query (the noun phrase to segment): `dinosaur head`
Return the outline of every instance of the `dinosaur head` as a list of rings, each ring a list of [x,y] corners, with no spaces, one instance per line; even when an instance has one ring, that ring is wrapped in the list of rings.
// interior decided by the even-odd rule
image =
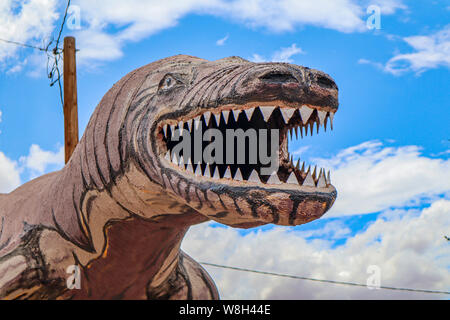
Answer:
[[[148,76],[141,87],[135,101],[145,93],[152,98],[146,104],[148,121],[141,121],[141,139],[136,139],[140,162],[151,162],[150,169],[149,176],[176,199],[184,203],[211,219],[227,225],[246,228],[269,223],[284,225],[298,225],[319,218],[332,206],[337,194],[325,170],[311,169],[302,165],[292,163],[288,150],[288,134],[294,132],[302,136],[332,125],[333,117],[338,107],[338,89],[332,78],[323,72],[296,65],[283,63],[255,63],[236,57],[210,61],[188,56],[175,56],[157,62],[157,71]]]
[[[158,215],[177,212],[179,206],[185,212],[193,210],[208,218],[230,226],[247,228],[270,223],[281,225],[298,225],[319,218],[332,206],[337,194],[325,170],[292,163],[288,150],[288,134],[309,135],[321,128],[331,127],[334,115],[338,107],[338,90],[334,81],[323,72],[287,63],[253,63],[237,57],[211,61],[183,55],[157,61],[134,71],[118,82],[105,96],[91,119],[81,143],[72,158],[79,159],[83,174],[83,185],[98,189],[104,186],[117,202],[132,212],[149,217],[147,211]],[[119,177],[125,177],[133,192],[118,182]],[[140,195],[136,201],[130,198]]]

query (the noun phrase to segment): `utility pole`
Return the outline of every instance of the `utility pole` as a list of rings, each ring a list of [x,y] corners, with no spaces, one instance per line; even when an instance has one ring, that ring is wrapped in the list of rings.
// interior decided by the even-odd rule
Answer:
[[[76,52],[75,37],[64,37],[64,44],[63,54],[64,64],[64,71],[63,75],[64,83],[64,107],[65,141],[65,163],[68,162],[79,141],[78,122],[77,88],[76,69]]]

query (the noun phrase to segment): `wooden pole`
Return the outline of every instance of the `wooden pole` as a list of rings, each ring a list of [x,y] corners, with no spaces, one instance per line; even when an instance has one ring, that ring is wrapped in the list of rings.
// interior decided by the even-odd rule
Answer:
[[[68,162],[79,141],[78,124],[77,88],[76,71],[76,54],[75,37],[64,37],[64,50],[63,54],[64,64],[64,72],[63,76],[64,80],[64,112],[65,134],[65,163]]]

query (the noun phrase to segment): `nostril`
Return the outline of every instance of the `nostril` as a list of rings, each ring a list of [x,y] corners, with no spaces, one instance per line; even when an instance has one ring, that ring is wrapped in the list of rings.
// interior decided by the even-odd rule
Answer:
[[[329,78],[328,78],[324,76],[318,76],[317,79],[317,83],[321,86],[330,89],[336,89],[337,87],[334,81]]]
[[[260,77],[261,80],[266,82],[277,83],[279,83],[298,82],[296,78],[290,74],[289,73],[275,72],[270,72]]]

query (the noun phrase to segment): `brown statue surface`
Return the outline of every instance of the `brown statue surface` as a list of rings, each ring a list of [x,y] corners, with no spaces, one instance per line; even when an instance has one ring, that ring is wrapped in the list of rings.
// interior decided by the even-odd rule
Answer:
[[[314,126],[330,124],[338,106],[338,89],[333,80],[323,72],[295,65],[282,63],[253,63],[237,57],[211,61],[189,56],[179,55],[154,62],[128,74],[111,88],[97,107],[80,142],[67,165],[61,170],[33,180],[8,194],[0,194],[0,299],[218,299],[218,293],[213,281],[201,266],[180,249],[181,241],[191,225],[212,220],[235,228],[249,228],[270,223],[291,226],[307,223],[322,216],[332,205],[336,197],[336,191],[325,173],[294,166],[287,150],[288,133],[293,130],[311,134]],[[179,126],[189,133],[200,120],[204,131],[209,127],[225,131],[229,128],[279,128],[279,171],[270,177],[261,174],[262,164],[192,164],[191,159],[172,159],[174,144],[169,140]],[[81,270],[81,287],[72,289],[67,288],[68,268],[75,265]]]

